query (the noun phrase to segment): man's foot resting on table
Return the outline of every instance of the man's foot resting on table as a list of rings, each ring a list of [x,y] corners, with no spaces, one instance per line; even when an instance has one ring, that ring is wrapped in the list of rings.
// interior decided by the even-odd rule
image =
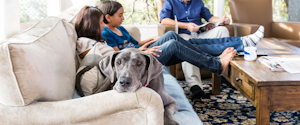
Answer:
[[[192,99],[201,99],[204,94],[204,91],[197,85],[195,85],[191,87],[190,91],[192,94]]]
[[[252,34],[242,37],[241,38],[241,39],[243,42],[244,47],[252,47],[256,46],[256,45],[264,36],[264,26],[260,26],[256,32]]]

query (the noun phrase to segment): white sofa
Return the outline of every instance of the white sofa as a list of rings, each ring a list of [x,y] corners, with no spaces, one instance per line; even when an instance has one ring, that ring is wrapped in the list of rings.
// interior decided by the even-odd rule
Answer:
[[[9,125],[61,125],[65,124],[108,125],[163,125],[163,120],[164,110],[161,98],[156,92],[151,89],[144,87],[133,93],[118,93],[112,90],[80,98],[78,94],[74,92],[75,86],[75,77],[78,63],[75,48],[77,37],[74,28],[75,18],[81,7],[71,7],[58,17],[48,17],[29,29],[9,39],[0,42],[0,120],[0,124]],[[168,68],[164,67],[163,72],[164,80],[164,84],[167,91],[178,103],[179,110],[174,115],[175,120],[181,125],[202,125],[201,121],[186,97],[183,90],[177,81],[170,73]],[[128,31],[136,40],[140,40],[140,32],[138,28],[133,26],[124,26]]]
[[[10,125],[27,125],[56,124],[60,125],[65,124],[85,124],[106,125],[110,124],[121,125],[147,125],[158,125],[163,124],[163,105],[160,96],[154,91],[148,88],[142,88],[133,93],[118,93],[113,90],[104,92],[81,98],[72,99],[73,97],[77,63],[76,52],[76,44],[77,36],[73,25],[77,12],[82,8],[78,7],[72,7],[58,17],[48,17],[29,29],[10,38],[0,42],[0,118],[1,124]],[[129,30],[136,32],[135,28],[130,27]],[[137,38],[141,35],[135,34]]]

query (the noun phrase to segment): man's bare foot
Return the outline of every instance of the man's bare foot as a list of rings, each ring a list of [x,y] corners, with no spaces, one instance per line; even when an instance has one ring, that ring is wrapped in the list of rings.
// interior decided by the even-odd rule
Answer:
[[[220,58],[222,58],[226,55],[234,50],[234,48],[233,47],[229,47],[225,49],[222,53],[222,54],[219,55]]]
[[[222,64],[223,70],[222,69],[222,74],[224,74],[224,73],[227,68],[229,64],[229,63],[236,54],[237,51],[235,50],[232,51],[223,56],[222,59],[220,56],[220,60]]]

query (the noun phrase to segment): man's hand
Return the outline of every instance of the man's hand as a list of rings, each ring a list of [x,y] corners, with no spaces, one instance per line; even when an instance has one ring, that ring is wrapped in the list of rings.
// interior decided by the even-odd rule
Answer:
[[[230,23],[230,19],[225,15],[227,14],[225,14],[222,19],[223,19],[223,24],[229,24]]]
[[[222,25],[229,24],[230,23],[230,19],[225,15],[221,18],[214,16],[212,16],[209,20],[209,22],[215,23],[217,26],[224,24]]]
[[[199,26],[197,24],[190,22],[191,23],[187,23],[187,29],[191,32],[197,32],[199,30]]]

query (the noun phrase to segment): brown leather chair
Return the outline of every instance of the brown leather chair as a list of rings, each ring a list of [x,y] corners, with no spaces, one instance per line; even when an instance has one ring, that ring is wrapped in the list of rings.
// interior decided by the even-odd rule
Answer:
[[[300,22],[274,22],[273,19],[272,14],[273,16],[272,9],[272,0],[229,0],[230,12],[231,12],[233,25],[235,25],[235,31],[237,36],[242,36],[250,34],[256,31],[259,25],[263,25],[265,28],[265,37],[270,37],[279,38],[284,42],[288,42],[293,45],[297,46],[299,49],[300,32]],[[286,39],[284,40],[281,39]]]
[[[176,78],[180,80],[184,79],[185,78],[182,70],[181,63],[177,64],[174,65],[170,66],[169,65],[170,71],[170,73]],[[168,31],[172,30],[173,32],[175,29],[175,27],[173,26],[168,26],[159,24],[158,29],[158,35],[160,36],[167,32]],[[163,4],[164,0],[156,0],[157,6],[157,10],[158,18],[160,18],[160,15],[159,17],[162,7],[163,9]],[[201,78],[208,78],[212,77],[212,73],[210,71],[206,70],[200,70],[201,76]],[[227,29],[229,30],[230,36],[234,36],[234,27],[231,25],[226,25]]]

